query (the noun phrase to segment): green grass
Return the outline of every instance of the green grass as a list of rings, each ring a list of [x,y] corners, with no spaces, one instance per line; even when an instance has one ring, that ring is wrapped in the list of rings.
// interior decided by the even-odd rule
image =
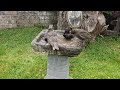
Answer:
[[[41,29],[36,27],[33,27],[29,28],[20,28],[8,30],[1,30],[0,33],[0,78],[44,78],[46,70],[46,64],[47,58],[45,54],[41,54],[35,53],[33,52],[31,46],[31,42],[34,38],[41,30]]]
[[[98,37],[95,43],[90,44],[86,49],[84,49],[82,53],[77,57],[71,58],[70,67],[70,73],[73,78],[90,79],[110,79],[108,78],[114,79],[112,78],[116,79],[120,78],[120,37],[116,38],[108,37],[102,38]]]
[[[47,64],[47,55],[45,54],[40,53],[36,53],[32,51],[31,42],[35,37],[42,29],[41,28],[33,27],[27,27],[25,28],[21,28],[0,30],[0,78],[11,79],[42,79],[44,78],[46,74]],[[83,50],[79,56],[70,58],[70,76],[74,78],[75,79],[99,79],[116,78],[114,79],[120,78],[120,37],[116,38],[108,37],[103,37],[105,38],[98,37],[96,41],[88,46],[87,48],[83,49]]]

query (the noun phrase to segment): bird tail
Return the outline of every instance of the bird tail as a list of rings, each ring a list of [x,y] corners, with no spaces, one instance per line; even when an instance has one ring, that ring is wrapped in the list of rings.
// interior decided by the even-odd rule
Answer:
[[[56,43],[54,43],[53,46],[53,50],[59,50],[58,44]]]

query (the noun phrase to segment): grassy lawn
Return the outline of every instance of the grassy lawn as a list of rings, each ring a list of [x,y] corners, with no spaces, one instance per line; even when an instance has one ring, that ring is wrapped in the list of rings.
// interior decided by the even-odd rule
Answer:
[[[47,56],[46,54],[38,53],[33,52],[31,46],[31,42],[34,38],[41,30],[40,28],[34,27],[27,27],[25,28],[21,28],[0,30],[0,78],[15,79],[42,79],[44,78],[46,74],[47,64]],[[116,78],[114,79],[120,78],[120,37],[117,38],[107,37],[104,38],[98,37],[96,42],[89,45],[87,48],[83,49],[83,51],[79,56],[70,58],[70,76],[74,78],[75,79],[99,79]]]

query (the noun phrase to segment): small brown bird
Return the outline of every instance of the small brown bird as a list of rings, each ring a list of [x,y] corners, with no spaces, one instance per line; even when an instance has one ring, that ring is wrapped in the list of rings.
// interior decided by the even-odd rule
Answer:
[[[45,37],[46,35],[47,41],[50,45],[51,45],[53,50],[59,50],[57,38],[58,38],[57,35],[58,34],[54,31],[53,30],[53,25],[49,25],[48,32],[47,30]]]
[[[86,31],[81,29],[79,30],[72,30],[71,33],[72,34],[76,36],[77,37],[82,40],[86,40],[91,38],[91,35]]]

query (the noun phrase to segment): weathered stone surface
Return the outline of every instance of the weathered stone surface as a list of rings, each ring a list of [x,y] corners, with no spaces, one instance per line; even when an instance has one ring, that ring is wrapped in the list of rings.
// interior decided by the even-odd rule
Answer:
[[[57,37],[59,38],[57,38],[59,49],[58,51],[53,51],[51,45],[45,41],[45,40],[44,36],[47,30],[48,29],[44,30],[38,34],[32,42],[31,44],[34,50],[38,52],[43,52],[44,51],[50,54],[64,55],[65,57],[65,55],[70,57],[79,55],[82,50],[82,47],[83,49],[85,42],[84,44],[85,41],[78,39],[80,38],[75,37],[70,40],[66,40],[63,36],[64,31],[62,30],[55,30],[55,32],[56,32],[58,36]]]
[[[48,55],[48,59],[47,70],[47,74],[45,78],[46,79],[69,79],[69,61],[67,56],[52,55]]]
[[[55,14],[55,12],[47,11],[0,11],[0,28],[10,28],[17,27],[30,26],[34,26],[35,24],[39,24],[39,23],[45,26],[47,26],[52,23],[53,23],[55,26],[56,22],[54,23],[53,21],[58,18],[57,17]]]

